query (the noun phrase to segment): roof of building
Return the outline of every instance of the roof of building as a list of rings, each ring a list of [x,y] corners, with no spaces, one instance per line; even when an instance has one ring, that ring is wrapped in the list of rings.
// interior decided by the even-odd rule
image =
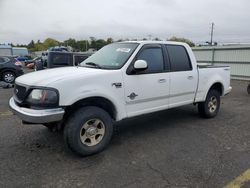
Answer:
[[[250,49],[250,45],[224,45],[222,46],[204,46],[196,47],[192,47],[193,50],[212,50],[210,49],[220,50],[229,49],[227,50],[231,49],[229,50],[244,49]]]

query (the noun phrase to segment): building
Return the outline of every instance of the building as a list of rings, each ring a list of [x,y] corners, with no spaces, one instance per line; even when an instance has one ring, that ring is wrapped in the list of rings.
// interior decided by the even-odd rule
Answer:
[[[0,55],[9,56],[13,55],[12,54],[12,47],[9,45],[0,45]]]
[[[9,45],[0,45],[0,55],[9,56],[24,56],[28,55],[28,49],[23,47],[12,47]]]
[[[226,65],[231,67],[231,76],[233,79],[250,80],[250,45],[229,45],[227,46],[216,46],[196,47],[192,48],[193,51],[197,60],[198,64],[208,64],[220,66]]]
[[[27,56],[28,54],[28,49],[23,47],[13,47],[12,50],[12,55],[17,56]]]

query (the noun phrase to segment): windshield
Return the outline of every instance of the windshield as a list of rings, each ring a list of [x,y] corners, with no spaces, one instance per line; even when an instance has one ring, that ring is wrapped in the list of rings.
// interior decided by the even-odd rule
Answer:
[[[138,45],[137,43],[115,43],[105,46],[98,51],[94,54],[82,62],[80,65],[81,66],[91,67],[109,69],[117,69],[121,68],[132,54]]]

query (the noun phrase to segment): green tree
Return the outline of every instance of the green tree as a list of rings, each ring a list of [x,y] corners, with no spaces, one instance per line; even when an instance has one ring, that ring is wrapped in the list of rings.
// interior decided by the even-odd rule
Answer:
[[[28,49],[32,49],[35,48],[35,43],[32,39],[31,42],[27,45]]]
[[[58,46],[59,44],[60,43],[56,40],[51,38],[48,38],[43,42],[43,46],[47,48],[47,49],[51,47]]]
[[[90,47],[96,49],[97,49],[96,42],[96,38],[94,37],[90,37]]]
[[[89,44],[87,40],[78,40],[80,41],[76,41],[76,44],[77,48],[75,48],[79,51],[87,51],[89,47]]]
[[[157,37],[153,39],[156,41],[162,41]]]
[[[191,47],[195,46],[195,45],[191,40],[184,38],[179,38],[174,36],[169,39],[167,40],[171,41],[182,42],[186,43]]]
[[[30,51],[44,51],[48,49],[48,48],[43,45],[43,43],[37,43],[36,42],[35,47],[34,49],[30,49]]]
[[[112,38],[108,38],[106,43],[109,44],[114,42],[114,41]]]
[[[95,49],[98,50],[100,49],[108,43],[106,41],[102,39],[99,39],[95,41],[95,47],[96,45]]]
[[[39,40],[38,39],[37,44],[41,44],[41,41]]]
[[[64,41],[63,44],[64,42],[64,46],[71,46],[71,47],[76,49],[77,47],[77,43],[75,39],[69,38],[69,39]]]

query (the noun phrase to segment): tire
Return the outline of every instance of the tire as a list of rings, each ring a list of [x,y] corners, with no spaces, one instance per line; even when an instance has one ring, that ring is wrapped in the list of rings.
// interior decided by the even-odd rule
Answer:
[[[14,83],[14,82],[16,78],[16,76],[14,72],[10,71],[5,71],[7,72],[3,72],[2,75],[2,80],[7,83]]]
[[[201,116],[207,118],[211,118],[215,117],[218,113],[220,108],[220,94],[217,90],[213,90],[213,89],[208,92],[205,102],[202,102],[198,104],[198,110]]]
[[[108,145],[112,137],[113,133],[113,120],[107,112],[100,108],[92,106],[84,107],[79,109],[69,117],[64,128],[64,139],[67,146],[74,152],[82,156],[86,156],[95,154],[100,152],[105,149]]]
[[[250,83],[247,88],[247,91],[250,96]]]

